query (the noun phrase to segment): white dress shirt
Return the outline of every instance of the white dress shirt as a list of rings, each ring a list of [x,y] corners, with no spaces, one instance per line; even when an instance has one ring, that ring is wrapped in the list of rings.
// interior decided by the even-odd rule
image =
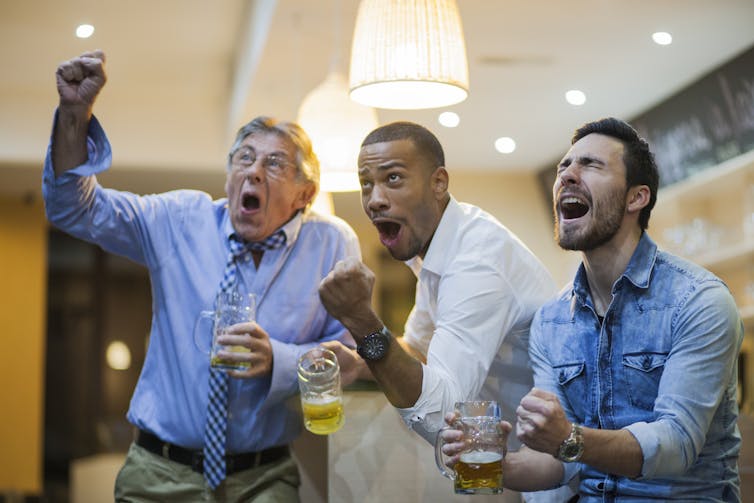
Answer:
[[[527,352],[529,327],[536,309],[557,293],[553,279],[538,258],[510,231],[491,215],[473,205],[457,202],[452,196],[423,260],[417,257],[406,262],[418,278],[415,304],[406,322],[404,340],[409,346],[426,356],[427,363],[423,367],[422,392],[414,407],[398,409],[407,425],[429,441],[434,443],[436,433],[443,425],[443,414],[453,410],[455,402],[474,399],[497,400],[504,418],[515,425],[515,411],[522,397],[532,388],[533,380]],[[511,435],[512,447],[517,448],[516,435]]]

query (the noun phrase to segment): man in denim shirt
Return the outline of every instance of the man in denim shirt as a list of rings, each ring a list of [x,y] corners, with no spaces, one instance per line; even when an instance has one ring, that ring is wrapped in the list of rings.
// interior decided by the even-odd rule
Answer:
[[[517,436],[527,447],[506,457],[506,482],[512,489],[529,490],[565,483],[577,474],[580,478],[580,501],[643,501],[648,500],[741,501],[737,463],[741,442],[737,427],[737,357],[743,337],[743,326],[733,298],[722,281],[703,268],[659,250],[645,231],[658,189],[658,172],[647,143],[627,123],[611,118],[590,123],[575,131],[571,148],[559,164],[553,189],[556,237],[561,248],[581,251],[584,258],[572,284],[537,312],[531,327],[530,352],[535,374],[535,388],[522,400],[517,412]],[[458,442],[458,432],[445,433],[444,442]],[[453,443],[445,446],[446,452],[456,452]]]

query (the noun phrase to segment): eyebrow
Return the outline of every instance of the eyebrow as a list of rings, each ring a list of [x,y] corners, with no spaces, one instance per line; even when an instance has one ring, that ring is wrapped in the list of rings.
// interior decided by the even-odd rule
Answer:
[[[291,161],[291,156],[287,152],[283,150],[274,150],[274,151],[264,154],[263,157],[275,156],[285,158],[283,159]],[[247,150],[252,152],[256,155],[259,155],[259,152],[253,147],[249,145],[241,145],[233,152],[234,154],[242,150]]]
[[[564,158],[557,166],[559,167],[564,166],[568,166],[576,162],[581,165],[597,164],[603,166],[607,164],[605,162],[595,157],[587,155],[574,158]]]
[[[385,163],[375,167],[379,171],[385,171],[396,167],[405,168],[405,163],[398,161],[389,161]],[[360,174],[369,170],[369,167],[360,167],[358,171]]]

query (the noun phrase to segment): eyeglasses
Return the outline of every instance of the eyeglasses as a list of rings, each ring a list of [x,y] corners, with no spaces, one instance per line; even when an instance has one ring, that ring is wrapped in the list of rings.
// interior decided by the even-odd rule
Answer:
[[[258,159],[255,150],[245,146],[243,146],[230,153],[231,167],[234,172],[244,171],[252,167]],[[260,160],[263,168],[268,174],[277,175],[283,174],[293,163],[284,156],[276,153],[271,153]]]

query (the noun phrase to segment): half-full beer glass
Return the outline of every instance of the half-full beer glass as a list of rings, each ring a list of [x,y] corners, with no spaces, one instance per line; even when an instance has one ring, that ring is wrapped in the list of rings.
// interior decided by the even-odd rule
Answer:
[[[503,492],[503,471],[502,462],[505,452],[505,438],[500,425],[501,418],[499,406],[495,401],[470,401],[456,403],[455,408],[461,415],[452,426],[443,429],[453,428],[463,431],[466,448],[460,455],[460,461],[455,465],[454,470],[450,470],[445,466],[441,449],[442,443],[440,433],[437,437],[435,448],[436,463],[441,473],[454,481],[454,492],[460,494],[495,494]]]
[[[344,417],[339,365],[335,353],[323,347],[315,347],[301,356],[298,361],[298,379],[305,427],[313,433],[323,435],[331,434],[340,429],[344,422]]]
[[[217,354],[221,351],[240,352],[250,350],[242,346],[224,346],[217,341],[218,337],[228,331],[229,327],[236,324],[255,320],[256,304],[256,298],[254,294],[233,291],[220,293],[216,300],[216,306],[214,311],[202,311],[195,325],[194,332],[194,339],[198,348],[204,352],[209,354],[211,367],[218,369],[246,371],[250,366],[248,362],[236,362],[223,359]],[[204,328],[207,323],[201,323],[206,319],[212,320],[212,334],[208,350],[204,342],[205,335]]]

